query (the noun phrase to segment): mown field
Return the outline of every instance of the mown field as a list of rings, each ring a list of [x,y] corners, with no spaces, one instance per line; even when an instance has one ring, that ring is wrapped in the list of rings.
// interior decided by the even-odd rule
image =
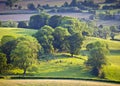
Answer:
[[[79,80],[0,80],[0,86],[119,86],[119,84],[115,84],[102,82],[87,81]]]
[[[116,81],[120,81],[120,66],[119,68],[120,62],[120,42],[118,41],[114,41],[108,40],[97,38],[91,37],[87,37],[85,41],[84,42],[83,47],[80,53],[80,55],[75,55],[73,59],[72,57],[71,59],[70,54],[66,53],[56,53],[53,55],[45,55],[41,57],[45,58],[44,57],[48,59],[42,60],[41,59],[37,65],[34,65],[28,69],[27,74],[28,76],[32,75],[31,76],[51,77],[55,77],[72,78],[83,78],[88,79],[86,78],[96,79],[100,79],[91,75],[89,70],[88,69],[84,64],[84,63],[87,59],[88,58],[87,53],[88,53],[85,48],[86,45],[91,42],[98,40],[105,42],[108,44],[110,50],[110,54],[108,55],[107,56],[108,64],[103,68],[106,78],[106,79]],[[0,38],[5,35],[12,35],[16,37],[18,37],[22,35],[31,35],[35,33],[36,31],[37,30],[25,29],[19,28],[21,29],[15,28],[0,28]],[[22,74],[23,71],[19,69],[15,69],[10,71],[12,72],[10,73],[15,74]],[[3,83],[5,81],[0,81],[0,83]],[[81,85],[80,86],[87,86],[89,85]],[[55,86],[53,85],[46,85],[49,86]],[[63,86],[61,85],[54,85],[57,86]],[[19,86],[19,85],[13,85],[15,86]],[[69,85],[64,85],[67,86],[71,86]],[[33,85],[29,85],[30,86],[34,86]],[[29,86],[27,85],[25,85],[24,86]],[[35,86],[39,86],[37,85],[35,85]],[[3,86],[5,86],[4,84]],[[41,86],[43,86],[42,84]],[[78,86],[80,85],[76,85]],[[92,84],[91,86],[93,86]],[[23,86],[21,85],[20,86]]]

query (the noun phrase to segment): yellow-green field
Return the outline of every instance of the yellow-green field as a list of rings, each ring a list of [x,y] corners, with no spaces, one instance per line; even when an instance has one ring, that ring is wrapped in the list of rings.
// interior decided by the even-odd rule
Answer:
[[[37,30],[30,29],[16,28],[4,28],[0,27],[0,39],[5,35],[10,35],[16,37],[18,37],[24,35],[30,35],[34,34]]]

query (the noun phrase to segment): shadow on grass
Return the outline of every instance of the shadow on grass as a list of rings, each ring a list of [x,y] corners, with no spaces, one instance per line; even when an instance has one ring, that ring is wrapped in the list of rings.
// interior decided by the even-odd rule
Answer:
[[[110,54],[113,55],[120,55],[120,50],[110,50]]]

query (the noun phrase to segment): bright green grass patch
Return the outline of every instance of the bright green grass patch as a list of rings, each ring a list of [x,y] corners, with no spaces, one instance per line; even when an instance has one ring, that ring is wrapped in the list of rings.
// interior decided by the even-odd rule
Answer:
[[[118,41],[114,41],[110,40],[106,39],[108,40],[99,38],[91,37],[86,37],[86,41],[85,39],[83,46],[85,48],[87,44],[95,41],[101,41],[107,43],[110,50],[120,50],[120,42]]]
[[[39,76],[43,76],[47,77],[45,76],[58,77],[69,77],[67,78],[72,77],[79,77],[88,78],[93,77],[89,72],[89,71],[84,65],[84,63],[87,58],[86,56],[80,57],[82,56],[75,56],[75,58],[69,57],[63,57],[63,55],[60,57],[59,55],[58,58],[52,59],[48,61],[41,61],[39,65],[38,64],[38,68],[39,68],[37,73],[34,75],[37,76],[35,75]]]
[[[103,68],[105,75],[106,78],[110,80],[116,80],[120,81],[120,69],[119,65],[117,65],[111,64],[113,65],[108,65]]]
[[[16,28],[4,28],[0,27],[0,39],[5,35],[10,35],[16,37],[18,37],[24,35],[32,35],[38,31],[36,30],[30,29]]]

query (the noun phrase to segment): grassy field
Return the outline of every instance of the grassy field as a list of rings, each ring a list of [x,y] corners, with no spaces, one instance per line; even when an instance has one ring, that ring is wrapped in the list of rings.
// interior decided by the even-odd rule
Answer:
[[[29,29],[17,28],[7,28],[3,27],[5,28],[0,27],[0,39],[5,35],[11,35],[15,37],[18,37],[24,35],[32,35],[36,32],[38,31],[36,30]]]
[[[29,74],[33,76],[49,77],[53,77],[74,78],[87,78],[98,79],[98,78],[91,75],[89,71],[85,66],[84,63],[87,59],[88,58],[87,54],[87,50],[86,52],[85,47],[88,43],[98,40],[102,41],[108,44],[110,50],[110,54],[108,55],[107,56],[108,64],[103,68],[106,78],[107,79],[109,80],[120,81],[120,66],[119,68],[120,62],[120,42],[118,41],[107,40],[93,37],[87,37],[85,41],[84,42],[83,47],[81,51],[82,52],[81,55],[75,55],[73,59],[72,57],[71,59],[70,54],[66,53],[59,53],[52,55],[47,55],[41,57],[47,57],[47,60],[41,61],[40,59],[39,64],[35,65],[28,69],[27,74]],[[0,28],[0,38],[5,35],[12,35],[16,37],[18,37],[22,35],[31,35],[35,33],[36,31],[37,30],[25,29],[19,28],[21,29],[15,28]],[[19,69],[20,70],[16,69],[10,71],[14,74],[22,74],[23,71]],[[85,86],[87,86],[86,84]]]
[[[0,86],[119,86],[119,84],[106,83],[102,82],[87,81],[79,80],[0,80]]]

